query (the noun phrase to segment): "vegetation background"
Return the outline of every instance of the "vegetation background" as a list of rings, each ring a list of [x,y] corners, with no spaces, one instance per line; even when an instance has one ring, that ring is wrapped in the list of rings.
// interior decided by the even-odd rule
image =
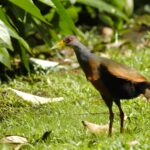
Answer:
[[[60,50],[52,50],[51,47],[58,41],[68,34],[75,34],[93,52],[103,56],[111,58],[135,68],[143,74],[150,80],[150,67],[149,63],[150,53],[150,0],[55,0],[0,0],[0,79],[1,83],[0,92],[0,138],[9,135],[19,135],[27,137],[31,145],[22,146],[22,149],[102,149],[150,149],[149,141],[150,134],[149,107],[142,97],[132,101],[123,101],[124,105],[124,109],[128,118],[126,122],[126,132],[122,135],[119,134],[119,117],[116,115],[115,122],[116,131],[112,138],[108,138],[106,133],[95,135],[86,133],[81,122],[82,120],[86,120],[100,124],[106,124],[108,119],[108,114],[104,103],[99,100],[99,95],[91,85],[87,83],[84,76],[77,63],[72,50],[67,48]],[[33,94],[45,97],[64,97],[64,102],[51,103],[42,105],[36,105],[31,103],[25,102],[8,89],[9,87]],[[34,58],[54,61],[59,63],[59,65],[50,69],[42,69],[38,66],[34,65],[30,58]],[[50,135],[44,140],[40,137],[49,130]],[[7,147],[0,145],[1,150]],[[116,113],[118,110],[114,107]]]

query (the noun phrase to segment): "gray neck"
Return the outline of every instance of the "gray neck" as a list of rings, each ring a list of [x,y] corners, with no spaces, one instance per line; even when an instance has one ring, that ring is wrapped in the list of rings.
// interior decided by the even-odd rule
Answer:
[[[73,46],[76,56],[81,67],[85,73],[88,72],[87,68],[89,68],[89,63],[88,63],[91,58],[92,60],[93,56],[95,59],[95,55],[94,55],[91,53],[90,52],[88,48],[86,47],[81,43],[77,41],[75,41]]]
[[[78,41],[76,41],[73,47],[75,52],[78,59],[86,59],[90,57],[91,55],[91,54],[88,48],[83,45],[83,44]]]

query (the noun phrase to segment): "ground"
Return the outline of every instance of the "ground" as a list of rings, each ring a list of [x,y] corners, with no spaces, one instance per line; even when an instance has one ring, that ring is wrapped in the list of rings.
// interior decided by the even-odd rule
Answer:
[[[132,100],[123,100],[122,103],[123,109],[128,118],[125,120],[125,133],[121,134],[119,132],[119,120],[118,109],[114,104],[113,109],[115,113],[114,125],[115,131],[111,137],[107,137],[107,133],[102,133],[98,135],[94,135],[85,131],[81,121],[84,120],[99,124],[108,124],[108,109],[99,94],[89,82],[87,82],[83,72],[79,69],[75,70],[62,70],[52,71],[48,73],[39,73],[37,74],[33,73],[28,76],[17,76],[7,82],[1,83],[0,90],[1,93],[0,98],[0,136],[1,138],[7,135],[16,135],[25,136],[31,145],[22,146],[22,149],[34,149],[38,150],[61,149],[69,150],[76,149],[86,149],[84,150],[93,149],[133,149],[150,149],[150,107],[144,97],[142,96]],[[113,51],[108,52],[111,58],[135,68],[150,80],[150,67],[149,63],[150,53],[148,49],[146,50],[134,51],[129,55],[125,56],[117,51],[111,52]],[[10,90],[8,90],[9,87],[29,93],[45,97],[64,97],[64,101],[51,103],[42,105],[35,105],[24,101]],[[45,132],[50,131],[49,136],[43,140],[41,138]],[[0,145],[1,150],[5,145]],[[133,141],[133,145],[129,144]]]

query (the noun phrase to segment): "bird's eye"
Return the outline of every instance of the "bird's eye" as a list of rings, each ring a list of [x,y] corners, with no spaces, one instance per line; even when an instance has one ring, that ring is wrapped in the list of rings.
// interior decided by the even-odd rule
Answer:
[[[64,42],[69,43],[74,39],[71,37],[69,37],[65,39]]]

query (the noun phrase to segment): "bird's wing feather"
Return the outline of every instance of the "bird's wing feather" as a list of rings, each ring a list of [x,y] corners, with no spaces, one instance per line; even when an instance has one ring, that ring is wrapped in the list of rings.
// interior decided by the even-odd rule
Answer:
[[[146,78],[139,73],[139,72],[134,69],[122,64],[115,62],[116,61],[106,59],[106,61],[104,61],[105,68],[106,66],[108,70],[112,75],[119,77],[117,78],[121,78],[124,79],[134,82],[142,82],[146,81]]]

